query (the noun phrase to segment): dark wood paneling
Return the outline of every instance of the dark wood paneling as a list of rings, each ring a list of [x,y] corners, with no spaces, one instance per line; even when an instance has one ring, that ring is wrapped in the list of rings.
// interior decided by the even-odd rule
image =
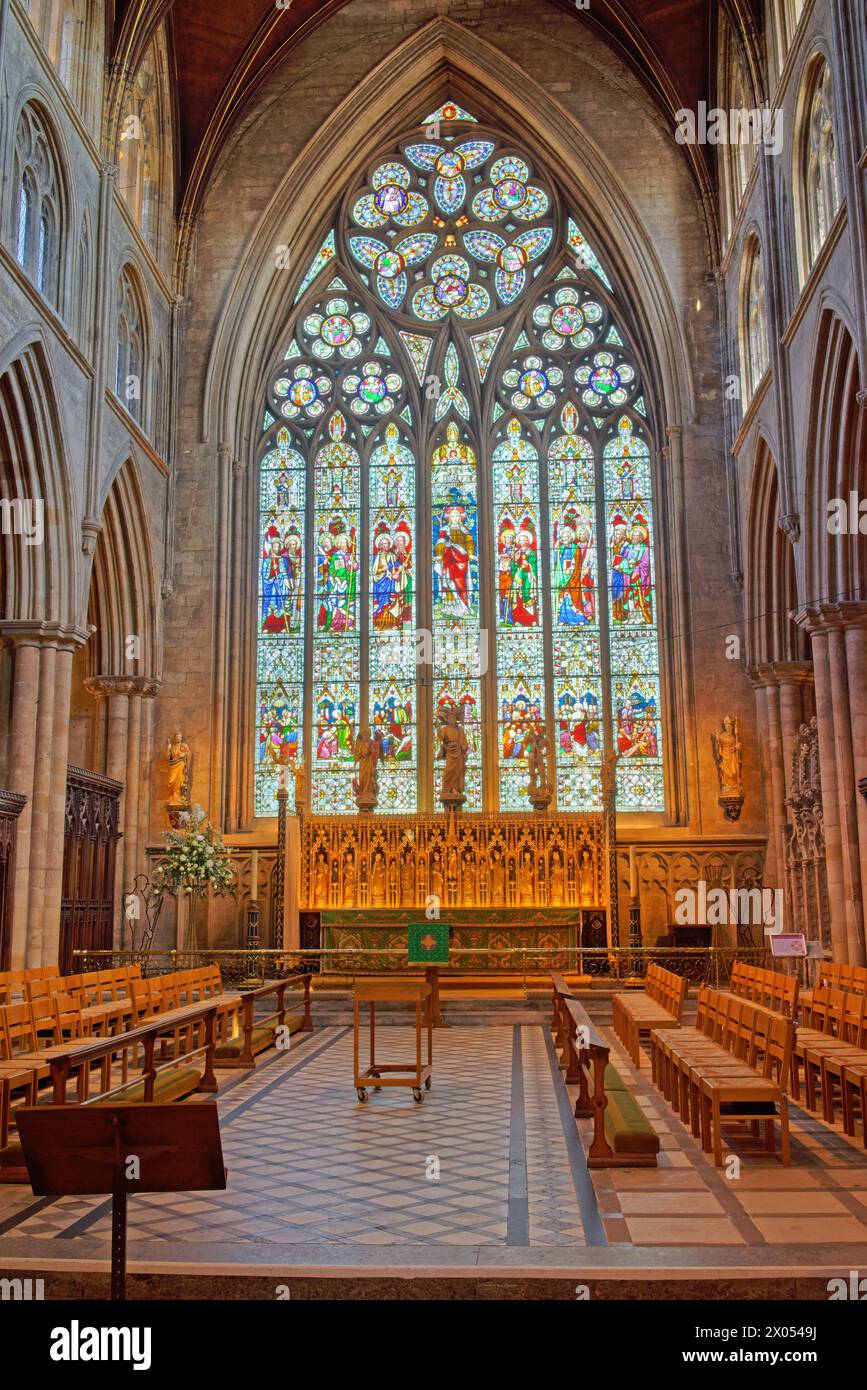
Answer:
[[[74,950],[110,949],[113,944],[113,930],[116,846],[119,839],[119,801],[124,786],[119,782],[73,766],[67,769],[59,964],[62,973],[75,973]]]

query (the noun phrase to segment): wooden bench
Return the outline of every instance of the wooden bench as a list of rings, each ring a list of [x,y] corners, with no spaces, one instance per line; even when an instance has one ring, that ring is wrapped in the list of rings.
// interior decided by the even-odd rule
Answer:
[[[562,977],[555,974],[552,978],[554,998],[554,1018],[555,1046],[560,1052],[560,1065],[565,1071],[566,1085],[577,1085],[579,1092],[574,1108],[575,1118],[593,1118],[593,1135],[587,1155],[588,1167],[641,1166],[656,1166],[659,1149],[659,1140],[622,1078],[610,1062],[610,1048]]]
[[[782,1162],[790,1163],[787,1089],[795,1034],[795,1021],[743,999],[704,987],[700,991],[696,1028],[651,1031],[652,1074],[659,1089],[707,1150],[713,1152],[715,1165],[722,1166],[722,1126],[728,1122],[751,1121],[755,1135],[763,1123],[766,1151],[774,1153],[774,1123],[780,1124]]]
[[[635,1066],[640,1066],[640,1037],[654,1029],[679,1027],[687,988],[686,979],[652,963],[648,966],[645,990],[635,993],[618,993],[613,996],[613,1021],[614,1031],[624,1044]]]
[[[32,1060],[41,1075],[49,1075],[52,1105],[67,1104],[70,1083],[75,1080],[77,1104],[136,1103],[176,1101],[195,1092],[210,1093],[218,1089],[213,1065],[216,1042],[216,1008],[207,1001],[175,1011],[124,1033],[104,1038],[88,1038],[46,1047]],[[158,1062],[156,1047],[165,1028],[177,1025],[191,1026],[197,1034],[197,1045],[182,1055]],[[28,1176],[17,1137],[0,1149],[0,1182],[27,1182]],[[114,1080],[115,1063],[121,1061],[119,1082]],[[138,1055],[142,1054],[140,1074],[130,1077],[130,1069],[139,1070]],[[26,1065],[26,1055],[19,1055],[15,1061]],[[93,1086],[95,1076],[99,1079],[95,1092]],[[203,1068],[195,1062],[201,1056]]]

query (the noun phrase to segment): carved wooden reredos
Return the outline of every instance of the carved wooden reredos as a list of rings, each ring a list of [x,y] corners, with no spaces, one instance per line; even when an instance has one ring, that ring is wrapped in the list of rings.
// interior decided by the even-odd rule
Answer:
[[[371,816],[316,818],[303,822],[301,907],[422,907],[431,895],[452,906],[491,907],[608,905],[603,816],[579,815],[527,819],[477,815],[471,818]]]

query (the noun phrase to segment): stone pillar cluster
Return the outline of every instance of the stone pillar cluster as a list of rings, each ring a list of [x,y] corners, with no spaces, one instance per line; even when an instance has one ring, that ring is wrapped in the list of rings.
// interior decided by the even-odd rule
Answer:
[[[813,713],[813,669],[811,663],[786,661],[764,664],[752,669],[751,677],[756,693],[759,742],[763,763],[763,782],[766,789],[769,836],[764,878],[767,886],[783,887],[785,875],[785,830],[787,822],[786,798],[791,792],[793,757],[800,725],[809,721]]]
[[[10,962],[13,969],[30,968],[57,961],[62,880],[65,796],[73,654],[86,635],[46,623],[30,630],[17,626],[3,635],[14,644],[11,714],[6,779],[8,786],[28,798],[19,820]]]
[[[143,869],[143,850],[149,818],[146,771],[152,755],[153,719],[153,699],[159,691],[159,682],[145,677],[120,675],[94,677],[86,682],[87,690],[98,700],[103,699],[107,701],[105,774],[123,784],[124,790],[121,800],[121,820],[122,838],[118,844],[116,865],[117,923],[122,921],[121,907],[124,895],[131,890],[135,876]]]
[[[798,611],[796,620],[808,633],[812,643],[819,744],[829,904],[834,959],[853,964],[865,965],[864,887],[867,883],[867,802],[857,794],[858,782],[867,775],[867,603],[861,602],[807,605]]]

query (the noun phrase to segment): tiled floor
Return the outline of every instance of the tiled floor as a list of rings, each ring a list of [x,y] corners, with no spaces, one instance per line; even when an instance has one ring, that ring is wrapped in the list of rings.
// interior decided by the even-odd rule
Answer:
[[[593,1176],[609,1241],[637,1246],[795,1246],[864,1244],[867,1239],[867,1156],[859,1140],[847,1139],[840,1125],[833,1127],[791,1103],[792,1165],[786,1169],[772,1156],[748,1152],[753,1139],[746,1129],[724,1128],[725,1155],[734,1154],[740,1163],[717,1169],[652,1085],[648,1058],[643,1054],[641,1070],[636,1069],[610,1029],[604,1029],[612,1045],[611,1060],[629,1083],[649,1120],[660,1135],[661,1149],[657,1170],[596,1170]]]
[[[596,1251],[616,1260],[621,1252],[714,1247],[721,1258],[745,1259],[759,1251],[837,1246],[842,1259],[855,1244],[867,1247],[867,1158],[859,1144],[793,1106],[793,1166],[785,1170],[773,1157],[740,1155],[738,1178],[714,1167],[650,1083],[648,1065],[636,1071],[609,1030],[613,1060],[661,1136],[659,1168],[587,1171],[584,1154],[588,1123],[575,1124],[547,1028],[527,1026],[452,1027],[435,1033],[433,1088],[418,1106],[408,1090],[383,1090],[359,1105],[352,1081],[352,1030],[333,1026],[297,1042],[288,1055],[272,1054],[251,1073],[226,1077],[218,1101],[229,1184],[226,1192],[133,1197],[130,1203],[130,1251],[165,1249],[165,1259],[184,1260],[184,1247],[238,1248],[239,1258],[267,1259],[269,1248],[303,1248],[305,1261],[344,1250],[347,1263],[386,1246],[396,1258],[407,1248],[515,1259],[520,1253],[566,1263]],[[0,1187],[0,1266],[5,1253],[44,1252],[47,1240],[66,1256],[109,1238],[109,1204],[102,1198],[35,1200],[26,1189]],[[411,1055],[411,1032],[397,1025],[379,1030],[383,1061]]]

